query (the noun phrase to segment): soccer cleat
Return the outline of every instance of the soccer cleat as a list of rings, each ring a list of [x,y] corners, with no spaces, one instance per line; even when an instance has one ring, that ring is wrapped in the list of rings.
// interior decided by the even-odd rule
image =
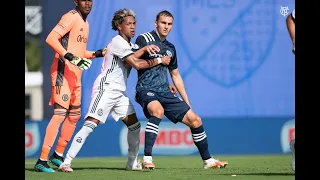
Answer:
[[[138,161],[136,160],[134,160],[133,164],[129,161],[128,161],[126,166],[126,170],[139,170],[137,171],[142,170],[143,170],[142,165],[142,164],[139,159]]]
[[[146,170],[154,170],[155,168],[155,166],[153,162],[152,161],[152,156],[144,156],[143,159],[142,168]]]
[[[143,162],[142,164],[142,168],[148,170],[154,170],[155,168],[155,166],[153,162]]]
[[[52,167],[51,169],[47,163],[47,161],[42,161],[39,159],[35,165],[34,170],[37,172],[54,172],[56,171],[52,169]]]
[[[210,169],[217,168],[225,168],[228,164],[228,162],[226,161],[221,161],[211,158],[209,159],[204,161],[204,169],[207,169],[212,168]]]
[[[64,160],[64,158],[58,155],[54,152],[50,157],[49,159],[49,163],[55,165],[56,167],[60,167],[61,163],[62,164]]]
[[[290,141],[290,148],[292,153],[292,157],[291,166],[292,169],[295,173],[295,139],[294,139]]]
[[[73,172],[73,169],[71,168],[71,164],[66,164],[62,163],[59,167],[59,170],[63,172]]]

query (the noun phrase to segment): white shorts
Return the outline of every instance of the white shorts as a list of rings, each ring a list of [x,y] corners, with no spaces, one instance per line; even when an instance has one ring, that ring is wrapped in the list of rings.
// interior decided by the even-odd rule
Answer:
[[[93,90],[90,105],[87,113],[85,117],[86,118],[89,116],[94,118],[100,121],[100,123],[104,124],[109,114],[110,112],[110,114],[115,121],[122,120],[127,116],[132,114],[136,112],[135,111],[134,107],[129,98],[125,93],[126,92],[119,91],[115,91],[106,86],[105,85],[103,89],[99,89],[99,87],[93,88]]]

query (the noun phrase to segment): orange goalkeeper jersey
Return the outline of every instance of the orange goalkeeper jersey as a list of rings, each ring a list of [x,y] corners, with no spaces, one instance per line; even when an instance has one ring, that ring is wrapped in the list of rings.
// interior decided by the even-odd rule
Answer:
[[[81,86],[81,81],[82,71],[76,66],[72,64],[67,60],[65,60],[63,56],[59,55],[59,49],[61,54],[65,54],[67,52],[71,53],[75,56],[82,57],[86,57],[86,47],[88,39],[89,31],[89,23],[83,20],[81,14],[74,9],[68,12],[62,16],[58,24],[56,25],[48,36],[47,41],[54,40],[58,35],[59,43],[50,43],[52,47],[56,51],[53,62],[51,68],[52,86],[60,86],[64,85],[73,86]],[[64,49],[61,48],[61,44],[62,46]]]

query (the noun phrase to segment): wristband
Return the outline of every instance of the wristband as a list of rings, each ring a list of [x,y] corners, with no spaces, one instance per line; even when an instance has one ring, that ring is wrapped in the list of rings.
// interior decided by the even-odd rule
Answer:
[[[158,64],[161,64],[162,63],[162,59],[159,57],[156,59],[158,60]]]
[[[70,61],[72,61],[73,57],[74,58],[73,54],[68,52],[68,53],[65,54],[64,57],[65,58]]]

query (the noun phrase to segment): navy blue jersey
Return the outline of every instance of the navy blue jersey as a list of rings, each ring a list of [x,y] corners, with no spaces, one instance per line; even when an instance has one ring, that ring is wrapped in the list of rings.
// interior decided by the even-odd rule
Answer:
[[[169,86],[167,69],[172,70],[176,69],[178,67],[177,62],[177,57],[175,48],[173,44],[166,40],[161,41],[155,31],[150,31],[152,32],[145,33],[138,36],[135,43],[139,46],[139,49],[145,46],[153,44],[158,46],[161,50],[155,56],[151,56],[146,52],[140,59],[150,60],[158,57],[168,56],[172,57],[171,58],[170,64],[167,66],[160,64],[151,68],[140,70],[138,70],[138,81],[136,87],[136,91],[139,92],[143,90],[147,90],[161,93],[170,91]]]

